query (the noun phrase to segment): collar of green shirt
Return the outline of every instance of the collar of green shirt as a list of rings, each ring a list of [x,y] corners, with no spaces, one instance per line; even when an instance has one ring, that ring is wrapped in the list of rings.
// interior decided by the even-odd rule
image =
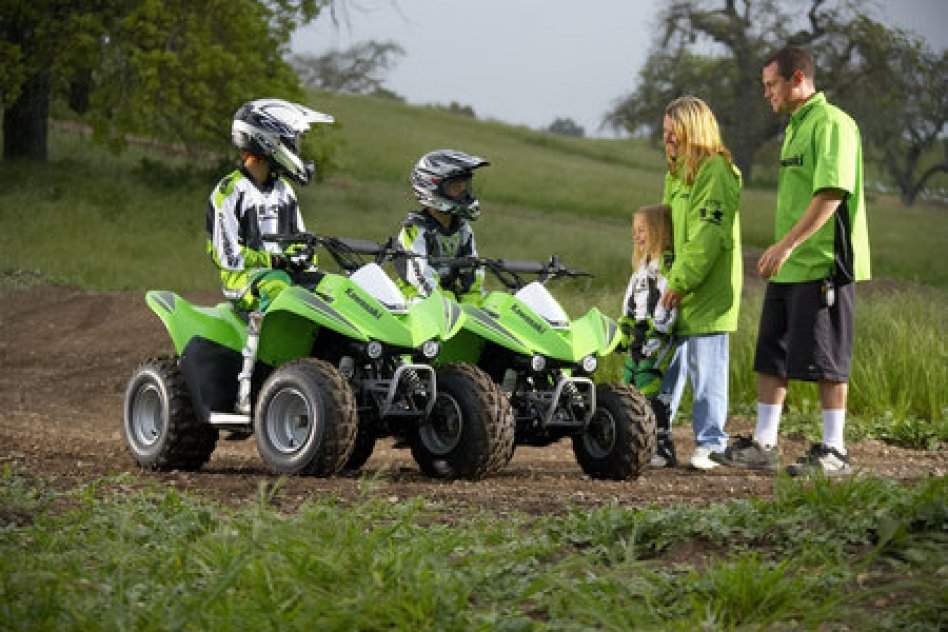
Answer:
[[[791,124],[796,125],[803,121],[812,109],[818,105],[825,104],[827,101],[824,93],[821,91],[815,93],[794,112],[791,115],[790,120]]]

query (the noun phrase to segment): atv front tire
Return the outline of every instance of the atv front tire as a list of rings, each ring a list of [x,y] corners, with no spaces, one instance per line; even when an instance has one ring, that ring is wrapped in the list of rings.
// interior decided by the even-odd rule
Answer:
[[[177,357],[148,358],[137,367],[127,387],[124,400],[123,435],[131,455],[142,468],[165,471],[176,469],[190,471],[197,470],[210,459],[218,437],[217,429],[199,420],[193,409]]]
[[[625,480],[638,477],[649,462],[655,451],[656,441],[656,426],[654,414],[646,398],[631,386],[619,384],[600,384],[597,388],[597,407],[588,425],[582,433],[573,437],[573,449],[577,460],[585,473],[595,479]]]
[[[263,460],[273,472],[281,474],[298,474],[329,477],[341,470],[352,453],[358,423],[355,399],[348,383],[335,367],[324,361],[308,358],[285,364],[274,371],[263,384],[257,399],[254,421],[258,450]]]
[[[377,439],[376,423],[377,424],[375,412],[365,412],[365,418],[360,417],[358,421],[358,427],[352,452],[345,464],[343,469],[347,471],[352,472],[359,470],[368,460],[373,452]]]
[[[471,364],[451,363],[437,370],[437,397],[430,415],[420,423],[411,437],[412,454],[423,473],[434,478],[451,479],[461,478],[475,480],[495,472],[508,463],[515,432],[514,418],[508,399],[483,371]]]

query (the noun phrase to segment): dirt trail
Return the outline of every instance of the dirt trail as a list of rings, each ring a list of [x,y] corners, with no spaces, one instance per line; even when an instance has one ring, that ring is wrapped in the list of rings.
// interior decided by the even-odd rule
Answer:
[[[171,347],[161,322],[147,307],[141,293],[90,293],[62,287],[42,286],[0,293],[0,461],[34,476],[44,477],[55,489],[70,489],[101,476],[125,472],[140,472],[126,450],[120,431],[122,399],[126,382],[139,361],[150,355],[170,353]],[[568,440],[545,448],[519,448],[511,464],[502,472],[484,481],[436,481],[422,477],[407,450],[393,449],[390,441],[382,441],[360,475],[327,479],[297,478],[288,479],[274,501],[288,510],[316,494],[332,494],[347,501],[370,495],[396,500],[422,495],[447,510],[464,507],[543,514],[616,502],[622,505],[689,503],[703,504],[740,497],[770,497],[774,482],[769,476],[720,468],[705,474],[686,469],[650,470],[637,480],[624,482],[594,481],[585,476],[575,462]],[[235,505],[254,501],[260,484],[278,480],[266,471],[252,438],[242,442],[220,441],[208,465],[199,472],[143,473],[144,477]],[[855,465],[868,473],[907,481],[932,475],[943,476],[948,468],[948,451],[929,453],[894,448],[873,440],[850,445]],[[690,427],[680,426],[674,431],[679,452],[687,457],[693,448]],[[783,440],[782,449],[787,458],[795,458],[805,447],[801,440]],[[734,417],[727,428],[732,434],[751,430],[750,421]],[[185,295],[201,304],[217,303],[218,294]]]

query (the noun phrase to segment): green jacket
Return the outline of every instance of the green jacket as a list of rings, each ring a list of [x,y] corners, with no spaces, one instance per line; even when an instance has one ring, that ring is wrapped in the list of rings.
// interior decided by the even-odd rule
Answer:
[[[740,193],[743,182],[740,171],[720,156],[714,156],[701,163],[692,186],[670,173],[666,175],[663,202],[671,207],[675,261],[667,277],[669,287],[684,295],[679,311],[676,333],[683,335],[696,335],[736,331],[743,279],[739,214]]]

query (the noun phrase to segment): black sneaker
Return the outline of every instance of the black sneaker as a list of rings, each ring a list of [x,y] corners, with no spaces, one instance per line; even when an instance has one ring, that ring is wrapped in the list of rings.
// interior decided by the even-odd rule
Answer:
[[[675,449],[673,441],[670,436],[660,436],[657,443],[656,452],[650,462],[650,466],[656,468],[672,468],[677,466],[677,461]]]
[[[843,477],[852,475],[852,469],[848,454],[841,453],[836,449],[821,443],[814,443],[808,452],[795,463],[790,465],[786,468],[789,475],[794,477],[811,475],[819,472],[828,477]]]
[[[779,467],[779,454],[776,447],[767,448],[755,441],[752,436],[739,436],[736,441],[723,452],[711,452],[710,459],[715,462],[724,465],[737,468],[771,471],[776,471]]]

